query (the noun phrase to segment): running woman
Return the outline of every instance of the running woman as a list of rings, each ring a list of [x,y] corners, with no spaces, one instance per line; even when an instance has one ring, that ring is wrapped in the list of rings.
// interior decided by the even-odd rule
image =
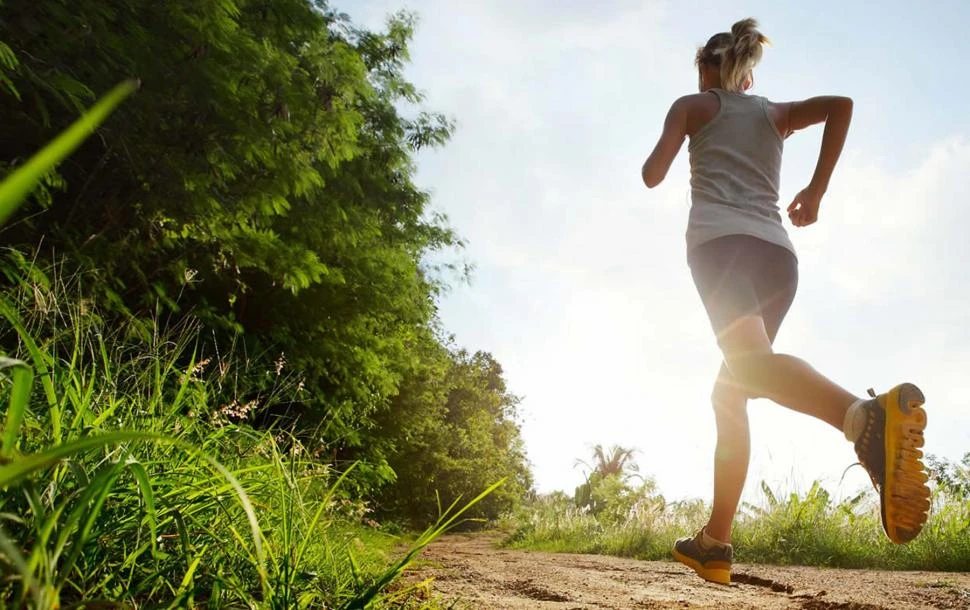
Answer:
[[[826,378],[800,358],[773,352],[772,343],[796,293],[798,274],[795,250],[783,225],[779,204],[780,171],[784,140],[795,132],[824,122],[820,154],[812,180],[787,207],[787,215],[795,228],[815,224],[821,202],[843,147],[851,119],[853,103],[848,97],[826,96],[781,104],[746,93],[753,83],[753,71],[768,40],[758,30],[757,22],[750,18],[735,23],[730,32],[715,34],[696,54],[700,92],[676,99],[668,112],[659,141],[642,168],[642,179],[649,189],[663,181],[685,138],[689,138],[692,202],[686,236],[688,265],[724,357],[711,395],[718,433],[714,464],[714,496],[709,522],[694,536],[677,540],[672,555],[707,580],[729,585],[733,550],[731,544],[732,525],[746,478],[750,451],[747,400],[760,397],[824,421],[845,434],[880,495],[882,525],[894,543],[905,543],[917,536],[925,523],[929,506],[928,477],[921,459],[926,418],[922,391],[906,382],[883,394],[861,399]]]

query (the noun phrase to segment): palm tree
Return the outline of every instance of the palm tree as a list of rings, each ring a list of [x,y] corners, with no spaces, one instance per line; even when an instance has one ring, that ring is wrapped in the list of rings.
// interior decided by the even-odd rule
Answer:
[[[598,483],[610,477],[618,477],[623,483],[634,477],[642,479],[638,472],[639,468],[632,457],[636,450],[615,445],[607,452],[600,443],[593,447],[593,464],[577,459],[575,466],[583,465],[591,472],[585,474],[586,482],[576,488],[574,499],[577,506],[588,509],[595,513],[599,507],[594,499],[593,492]]]
[[[618,475],[623,481],[633,477],[639,477],[637,473],[639,469],[633,458],[636,448],[625,448],[619,445],[615,445],[607,452],[600,443],[593,447],[593,465],[582,460],[577,460],[576,465],[582,465],[591,470],[591,474],[587,476],[587,480],[594,478],[603,478],[613,475]]]

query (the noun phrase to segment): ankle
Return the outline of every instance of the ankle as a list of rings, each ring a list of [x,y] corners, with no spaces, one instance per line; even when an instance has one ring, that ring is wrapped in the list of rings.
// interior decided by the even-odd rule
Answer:
[[[869,400],[865,399],[857,399],[847,409],[844,417],[842,429],[845,437],[849,442],[856,442],[861,435],[865,426],[866,416],[862,407]]]
[[[731,546],[730,530],[724,531],[720,531],[716,529],[711,530],[710,526],[706,526],[701,530],[700,543],[703,548],[709,549],[715,547]]]

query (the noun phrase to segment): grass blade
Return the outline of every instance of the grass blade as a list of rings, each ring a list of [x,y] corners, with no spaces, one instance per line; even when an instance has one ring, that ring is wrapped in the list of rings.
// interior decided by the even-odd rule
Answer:
[[[189,564],[178,589],[175,598],[169,607],[170,608],[196,607],[192,600],[194,589],[194,575],[208,548],[203,548],[194,558]]]
[[[0,224],[4,223],[9,216],[16,210],[42,177],[76,149],[109,115],[119,103],[138,88],[138,81],[128,80],[118,85],[69,127],[0,184]]]
[[[122,470],[123,464],[119,463],[111,466],[93,480],[89,488],[92,493],[87,493],[69,517],[67,522],[71,527],[65,528],[66,533],[83,518],[83,524],[76,531],[69,555],[59,568],[61,574],[56,583],[56,588],[60,590],[70,575],[72,570],[80,555],[95,523]]]
[[[53,363],[52,358],[40,350],[36,342],[23,324],[13,305],[4,297],[0,294],[0,314],[13,326],[34,362],[34,367],[40,376],[42,384],[51,414],[51,421],[52,435],[56,442],[60,442],[60,413],[53,380],[53,376],[50,370]]]
[[[460,509],[449,516],[456,503],[452,504],[448,511],[439,518],[438,522],[427,529],[417,540],[403,557],[383,574],[377,581],[363,593],[347,603],[342,610],[364,610],[372,604],[383,589],[399,577],[404,570],[428,544],[455,525],[458,518],[476,504],[503,484],[507,479],[503,478],[486,489]]]
[[[107,433],[99,436],[85,437],[69,443],[57,446],[42,453],[24,456],[4,465],[0,466],[0,488],[6,488],[21,482],[34,472],[54,465],[67,458],[79,453],[102,447],[130,441],[153,440],[163,442],[170,441],[164,437],[153,433],[133,431]]]
[[[0,358],[0,369],[10,368],[12,383],[8,408],[2,439],[0,439],[0,458],[11,458],[17,442],[20,427],[23,421],[26,411],[33,380],[33,372],[24,362],[8,358]]]
[[[136,461],[129,462],[129,467],[135,478],[140,489],[145,504],[146,516],[148,521],[151,538],[151,545],[153,557],[157,555],[157,549],[158,525],[153,492],[150,480],[142,464]]]
[[[10,538],[2,526],[0,526],[0,550],[6,556],[5,560],[11,564],[20,573],[22,586],[25,592],[30,590],[34,599],[40,599],[40,592],[33,580],[32,571],[17,546]]]
[[[187,558],[191,556],[192,546],[189,538],[188,531],[180,511],[175,508],[172,513],[176,526],[182,550],[183,555]]]

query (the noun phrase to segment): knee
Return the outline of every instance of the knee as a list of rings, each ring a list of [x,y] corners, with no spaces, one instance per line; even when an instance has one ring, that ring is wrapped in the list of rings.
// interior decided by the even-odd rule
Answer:
[[[743,388],[739,387],[735,384],[727,382],[723,380],[719,380],[715,385],[711,395],[711,400],[714,411],[719,414],[731,414],[736,415],[745,412],[748,398],[748,394]]]
[[[767,365],[774,355],[771,351],[754,351],[741,353],[725,354],[724,360],[733,377],[746,389],[748,394],[753,396],[752,389],[760,386],[759,380]]]

